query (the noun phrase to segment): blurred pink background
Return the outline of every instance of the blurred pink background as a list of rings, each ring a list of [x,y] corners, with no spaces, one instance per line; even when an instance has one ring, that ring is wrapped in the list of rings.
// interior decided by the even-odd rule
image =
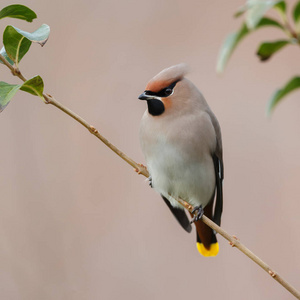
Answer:
[[[260,41],[285,38],[277,29],[263,29],[245,39],[234,54],[224,74],[220,77],[214,72],[220,47],[227,34],[238,29],[242,20],[234,20],[232,15],[245,1],[196,1],[146,0],[124,1],[56,1],[25,0],[21,2],[37,12],[38,19],[31,23],[10,19],[1,19],[1,33],[8,23],[31,32],[44,23],[51,26],[50,39],[43,49],[35,44],[21,62],[21,69],[27,78],[40,74],[45,82],[45,90],[88,121],[113,143],[139,163],[145,162],[139,146],[138,133],[140,120],[146,106],[136,98],[144,89],[147,81],[164,68],[182,62],[188,63],[193,71],[188,76],[201,90],[218,118],[222,128],[225,167],[223,228],[236,235],[252,250],[296,287],[300,290],[300,207],[299,196],[300,164],[300,92],[293,93],[278,106],[271,118],[265,117],[265,108],[270,95],[291,77],[299,72],[299,47],[288,47],[266,63],[260,63],[254,54]],[[0,117],[1,134],[0,203],[0,298],[9,300],[94,299],[294,299],[287,291],[245,256],[219,236],[220,252],[216,258],[203,258],[196,250],[194,231],[189,236],[179,226],[158,194],[148,187],[144,177],[136,175],[131,168],[80,125],[54,107],[43,104],[39,98],[19,92]],[[13,78],[5,67],[0,65],[0,80],[18,84],[18,78]],[[1,7],[12,4],[12,1],[2,0]],[[290,7],[297,1],[288,1]]]

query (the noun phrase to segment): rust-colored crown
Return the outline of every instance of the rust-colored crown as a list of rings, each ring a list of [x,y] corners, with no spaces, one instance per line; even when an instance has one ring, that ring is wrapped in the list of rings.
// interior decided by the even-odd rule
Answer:
[[[186,64],[182,63],[182,64],[175,65],[171,67],[167,68],[163,70],[151,79],[148,83],[145,89],[153,92],[157,92],[167,87],[174,82],[180,80],[187,74],[188,70],[188,68]]]

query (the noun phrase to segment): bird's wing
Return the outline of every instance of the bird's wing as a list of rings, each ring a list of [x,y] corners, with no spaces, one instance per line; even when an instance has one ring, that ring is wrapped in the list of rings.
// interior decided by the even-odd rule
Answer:
[[[220,226],[221,222],[221,218],[223,207],[223,199],[222,182],[223,178],[221,176],[222,172],[222,164],[217,156],[214,153],[213,158],[215,171],[216,179],[216,199],[213,217],[213,221],[218,225]]]
[[[216,201],[213,218],[214,222],[220,226],[223,207],[223,197],[222,184],[224,176],[223,156],[222,145],[221,131],[220,126],[214,114],[209,109],[208,113],[210,117],[215,130],[216,136],[216,147],[215,151],[212,155],[214,166],[216,178]]]
[[[183,228],[185,230],[190,233],[192,229],[192,227],[188,218],[184,210],[179,208],[173,207],[169,201],[168,199],[161,195],[163,199],[169,208],[176,219]]]

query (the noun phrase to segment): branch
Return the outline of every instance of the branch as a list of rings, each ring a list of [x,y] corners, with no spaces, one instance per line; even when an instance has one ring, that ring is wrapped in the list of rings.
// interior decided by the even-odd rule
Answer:
[[[292,294],[298,299],[300,299],[300,293],[291,285],[276,272],[257,256],[244,245],[234,236],[229,235],[228,233],[208,218],[206,216],[202,216],[202,221],[210,227],[217,232],[227,240],[228,240],[231,246],[237,248],[263,269],[270,274],[273,279],[274,279],[278,282]]]
[[[89,130],[89,132],[96,136],[99,139],[107,146],[125,161],[129,164],[135,169],[139,171],[137,172],[149,178],[149,173],[145,167],[139,164],[138,164],[112,144],[103,136],[99,133],[97,129],[71,110],[64,106],[53,97],[49,94],[43,93],[43,95],[46,104],[51,104],[59,109],[74,119]],[[0,59],[11,71],[13,75],[18,77],[24,82],[28,80],[22,75],[21,71],[8,63],[4,57],[0,53]]]
[[[235,236],[232,236],[204,215],[203,214],[202,219],[203,222],[222,236],[229,241],[230,245],[237,248],[268,273],[274,279],[278,282],[285,288],[293,295],[298,299],[300,299],[300,293],[277,273],[272,269],[263,261],[238,240]],[[45,104],[51,104],[59,109],[74,119],[81,124],[113,151],[120,157],[135,169],[140,174],[144,175],[145,177],[149,177],[149,172],[148,174],[147,168],[142,165],[137,163],[120,150],[115,146],[108,141],[105,137],[101,135],[95,127],[91,125],[86,121],[78,115],[60,103],[52,96],[44,93],[43,95],[45,99]],[[12,66],[6,61],[4,57],[0,53],[0,60],[11,70],[12,74],[18,77],[23,81],[26,81],[26,79],[22,74],[19,69]],[[190,212],[193,212],[194,207],[185,201],[179,198],[180,199],[176,199],[180,204]]]

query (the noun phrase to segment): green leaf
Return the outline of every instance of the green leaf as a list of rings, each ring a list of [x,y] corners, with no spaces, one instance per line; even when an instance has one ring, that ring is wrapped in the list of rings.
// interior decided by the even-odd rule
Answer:
[[[255,29],[259,29],[259,28],[267,26],[271,26],[276,27],[284,31],[285,31],[284,27],[281,24],[274,20],[270,18],[262,18],[258,24],[257,25]]]
[[[248,28],[247,28],[246,24],[243,24],[239,31],[235,33],[228,35],[224,42],[222,46],[218,57],[217,68],[217,73],[219,73],[223,72],[228,61],[233,52],[238,44],[249,32]]]
[[[252,29],[256,28],[259,23],[262,19],[268,10],[274,7],[275,6],[279,5],[278,9],[283,8],[284,4],[281,4],[285,1],[280,0],[274,1],[276,0],[266,0],[268,1],[260,0],[249,0],[247,1],[248,11],[247,9],[246,23],[249,29]]]
[[[20,85],[14,85],[6,83],[1,81],[0,84],[0,111],[1,113],[8,104],[12,98],[19,89],[22,86]]]
[[[295,24],[296,30],[299,35],[300,31],[300,1],[298,1],[294,7],[293,10],[293,17]]]
[[[1,81],[0,84],[0,111],[1,113],[8,104],[19,89],[23,91],[27,92],[33,95],[38,96],[44,101],[43,93],[44,85],[42,78],[40,76],[36,76],[28,80],[21,85],[14,85],[6,83]]]
[[[269,9],[273,7],[277,9],[281,15],[286,13],[286,5],[285,1],[279,0],[281,1],[267,0],[268,1],[260,0],[248,0],[246,4],[240,7],[234,15],[235,18],[239,17],[245,13],[245,12],[249,11],[247,18],[252,19],[248,21],[250,22],[250,24],[253,20],[256,25],[260,21],[264,15]],[[254,28],[255,26],[253,27],[249,26],[248,22],[247,23],[249,28]]]
[[[295,76],[288,82],[287,82],[285,86],[275,92],[271,98],[268,104],[267,111],[268,115],[270,115],[272,111],[273,111],[275,107],[283,97],[284,97],[288,94],[296,89],[300,88],[300,76]]]
[[[257,54],[262,62],[267,60],[275,53],[285,46],[292,43],[292,41],[286,40],[278,40],[280,41],[266,42],[262,43],[259,48],[257,52]]]
[[[227,63],[233,52],[242,39],[252,31],[250,31],[245,23],[243,23],[239,31],[235,33],[230,34],[225,40],[222,46],[218,57],[217,66],[217,72],[219,73],[223,72]],[[282,26],[276,21],[272,19],[268,18],[262,18],[258,24],[255,29],[258,29],[262,27],[269,26],[277,27],[283,30],[284,30]]]
[[[285,1],[282,1],[278,2],[278,3],[274,5],[274,8],[281,12],[282,13],[286,14],[286,5]]]
[[[38,96],[44,101],[43,93],[44,85],[42,78],[38,75],[24,82],[20,89],[23,91],[27,92],[36,96]]]
[[[33,19],[37,18],[37,16],[34,11],[23,5],[15,4],[13,5],[11,5],[4,8],[0,11],[0,19],[7,17],[15,18],[25,20],[29,22],[32,22]]]
[[[282,2],[278,2],[274,7],[274,9],[278,12],[280,16],[283,21],[283,23],[286,23],[287,22],[286,5],[285,1],[280,1]]]
[[[285,23],[287,22],[286,3],[285,1],[284,1],[280,1],[282,2],[278,2],[274,7],[274,8],[279,14],[284,24]]]
[[[42,26],[32,33],[25,32],[13,26],[7,26],[3,34],[3,41],[6,53],[9,58],[17,65],[28,51],[30,47],[32,42],[39,43],[42,47],[46,42],[50,33],[50,29],[48,25],[44,24]]]
[[[13,26],[7,26],[3,34],[3,42],[7,55],[14,63],[18,64],[26,53],[27,53],[31,45],[31,41],[30,41],[19,33],[16,30]]]
[[[32,42],[34,42],[39,44],[42,46],[44,46],[48,39],[50,34],[50,27],[46,24],[42,24],[37,30],[32,33],[29,33],[21,30],[15,27],[14,28],[17,32]]]
[[[0,53],[12,66],[14,63],[8,56],[6,52],[4,47],[2,47],[1,51],[0,49]],[[0,59],[0,63],[2,63],[3,65],[3,63]]]

